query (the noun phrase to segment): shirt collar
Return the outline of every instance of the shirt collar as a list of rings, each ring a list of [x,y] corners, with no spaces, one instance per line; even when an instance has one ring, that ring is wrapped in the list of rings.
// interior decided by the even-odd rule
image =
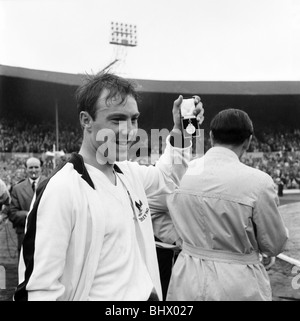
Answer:
[[[218,146],[216,146],[211,148],[206,152],[205,156],[212,157],[216,156],[226,158],[230,158],[237,161],[240,161],[239,158],[236,153],[229,149],[229,148]]]
[[[38,184],[40,177],[38,177],[38,178],[34,180],[30,178],[29,179],[29,180],[32,185],[33,182],[37,182],[35,183]]]

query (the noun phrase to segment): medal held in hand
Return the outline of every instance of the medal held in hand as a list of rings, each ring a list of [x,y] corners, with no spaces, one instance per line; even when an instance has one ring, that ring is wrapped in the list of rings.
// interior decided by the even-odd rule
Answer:
[[[185,138],[198,137],[200,136],[200,131],[199,124],[196,117],[193,113],[193,112],[195,108],[195,102],[194,98],[189,98],[191,99],[183,99],[181,106],[181,116],[182,128],[184,135]]]

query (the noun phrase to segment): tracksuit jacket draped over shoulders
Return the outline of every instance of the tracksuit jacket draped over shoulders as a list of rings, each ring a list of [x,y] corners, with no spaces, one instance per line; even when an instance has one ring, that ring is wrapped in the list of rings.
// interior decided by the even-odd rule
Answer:
[[[27,220],[27,229],[22,250],[19,267],[19,285],[14,296],[14,300],[87,300],[98,264],[102,245],[104,241],[105,217],[105,212],[108,207],[114,205],[107,202],[104,190],[102,199],[99,199],[95,191],[94,184],[85,167],[81,156],[73,153],[71,159],[62,166],[47,180],[42,183],[37,192],[37,198]],[[159,206],[159,204],[148,204],[148,198],[153,199],[155,195],[172,193],[179,183],[186,170],[190,155],[190,148],[182,149],[172,147],[167,139],[167,148],[155,166],[142,166],[133,162],[120,162],[115,165],[115,169],[121,178],[136,205],[135,212],[138,226],[137,239],[138,244],[156,291],[160,299],[162,298],[160,281],[150,209],[152,205]],[[96,215],[102,215],[102,225],[94,224]]]

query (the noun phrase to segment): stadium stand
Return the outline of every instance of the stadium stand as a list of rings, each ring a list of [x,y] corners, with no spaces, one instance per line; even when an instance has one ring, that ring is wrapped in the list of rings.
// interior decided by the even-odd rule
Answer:
[[[9,187],[24,176],[23,162],[24,154],[34,154],[42,156],[45,163],[44,171],[47,175],[54,165],[44,156],[47,151],[53,152],[53,146],[56,142],[55,129],[53,123],[44,121],[37,124],[29,120],[10,118],[5,117],[0,119],[0,175]],[[243,159],[244,163],[248,165],[264,171],[271,175],[277,184],[282,181],[285,189],[299,189],[300,185],[300,129],[280,131],[267,129],[268,131],[258,132],[251,145],[249,151]],[[59,143],[60,148],[65,154],[69,154],[73,152],[78,152],[81,140],[81,132],[80,128],[67,124],[60,124]],[[160,154],[163,148],[157,144],[152,146],[151,154]],[[209,144],[208,133],[205,134],[204,151],[208,150],[210,146]],[[136,160],[147,164],[146,160],[137,159]]]
[[[139,107],[141,112],[140,127],[149,132],[151,128],[170,128],[171,105],[180,93],[188,97],[195,94],[200,96],[205,106],[204,139],[204,151],[209,149],[208,131],[209,121],[219,110],[227,108],[239,108],[245,110],[253,120],[255,127],[255,136],[249,150],[243,159],[246,164],[263,170],[272,176],[276,184],[284,184],[284,189],[292,191],[299,189],[300,179],[300,82],[196,82],[135,80],[142,97]],[[59,118],[59,148],[67,154],[78,150],[81,138],[81,130],[78,126],[74,96],[75,90],[80,82],[81,75],[77,75],[27,69],[0,65],[0,176],[6,183],[10,187],[23,178],[25,174],[24,162],[27,157],[34,155],[42,158],[44,162],[43,170],[46,177],[54,168],[53,158],[46,156],[47,152],[52,152],[56,139],[54,105],[58,104]],[[0,228],[0,264],[6,264],[6,290],[0,290],[0,300],[11,300],[11,293],[1,291],[11,291],[16,284],[16,267],[17,257],[15,252],[16,240],[11,226],[8,222]],[[292,270],[294,263],[290,264],[280,259],[270,273],[275,300],[281,300],[299,298],[299,290],[291,292]],[[291,232],[291,240],[288,254],[299,260],[299,214],[299,202],[291,209],[283,206],[284,217]],[[158,157],[163,147],[157,143],[149,152]],[[147,164],[146,160],[137,158],[139,162]]]

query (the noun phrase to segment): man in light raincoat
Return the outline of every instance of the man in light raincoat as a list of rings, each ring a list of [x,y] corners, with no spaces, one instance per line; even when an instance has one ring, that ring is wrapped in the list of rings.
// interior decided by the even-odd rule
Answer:
[[[178,235],[169,232],[169,238],[178,243],[178,236],[182,243],[182,250],[174,265],[167,295],[167,300],[212,301],[230,300],[234,301],[247,300],[253,301],[258,300],[266,301],[273,300],[269,278],[265,268],[259,259],[260,253],[272,257],[282,252],[288,238],[286,229],[278,209],[278,199],[272,178],[264,172],[247,166],[240,162],[240,158],[249,146],[253,132],[253,126],[249,117],[245,112],[235,109],[229,109],[221,112],[212,120],[210,134],[212,146],[203,157],[190,162],[189,168],[181,182],[180,186],[171,196],[167,196],[167,205]],[[154,223],[154,230],[157,231],[157,227]]]

